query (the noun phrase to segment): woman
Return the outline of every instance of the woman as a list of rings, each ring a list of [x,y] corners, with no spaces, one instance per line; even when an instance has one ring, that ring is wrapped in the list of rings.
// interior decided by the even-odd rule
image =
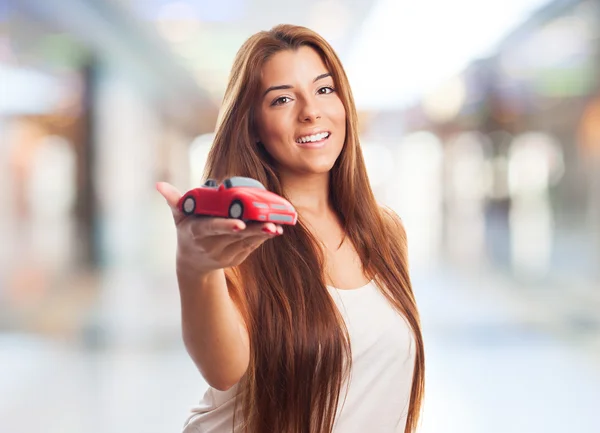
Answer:
[[[299,213],[298,225],[284,228],[270,223],[245,223],[240,220],[209,218],[185,218],[175,207],[181,194],[166,182],[156,185],[173,210],[178,235],[177,272],[182,304],[183,336],[188,352],[210,386],[200,406],[194,410],[183,431],[187,433],[248,432],[252,433],[415,432],[423,396],[424,358],[418,314],[408,272],[405,231],[399,218],[391,211],[378,205],[370,188],[358,139],[357,116],[345,71],[331,46],[318,35],[303,27],[280,25],[267,32],[259,32],[247,40],[236,56],[207,163],[205,176],[220,181],[234,175],[255,178],[270,190],[288,199]]]

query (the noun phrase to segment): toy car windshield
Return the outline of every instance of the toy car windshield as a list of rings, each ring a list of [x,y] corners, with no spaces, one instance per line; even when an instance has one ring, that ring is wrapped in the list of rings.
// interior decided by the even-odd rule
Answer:
[[[251,187],[265,190],[266,188],[258,181],[254,179],[243,177],[232,177],[225,180],[223,184],[227,189],[237,187]]]

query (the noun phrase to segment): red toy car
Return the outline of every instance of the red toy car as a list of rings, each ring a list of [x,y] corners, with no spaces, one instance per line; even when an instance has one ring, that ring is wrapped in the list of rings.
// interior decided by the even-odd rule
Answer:
[[[222,184],[218,186],[216,180],[208,179],[203,186],[186,192],[178,202],[178,208],[186,215],[202,215],[235,218],[247,221],[269,222],[280,224],[295,225],[297,221],[297,213],[292,205],[288,201],[276,194],[267,190],[260,182],[254,179],[245,177],[232,177],[224,180]]]

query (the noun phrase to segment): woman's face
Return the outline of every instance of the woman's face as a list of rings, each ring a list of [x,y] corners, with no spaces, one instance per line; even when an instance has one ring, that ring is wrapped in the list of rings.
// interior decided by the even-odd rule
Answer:
[[[256,115],[257,137],[276,161],[280,168],[301,174],[326,173],[332,168],[340,153],[344,144],[346,133],[346,115],[344,107],[334,87],[334,82],[321,58],[314,49],[304,46],[296,50],[285,50],[273,55],[263,67],[261,73],[262,88],[257,103]]]

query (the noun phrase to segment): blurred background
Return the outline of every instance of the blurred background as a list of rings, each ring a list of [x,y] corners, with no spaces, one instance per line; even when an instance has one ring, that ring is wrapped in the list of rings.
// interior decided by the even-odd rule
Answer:
[[[181,343],[179,301],[174,271],[175,232],[169,210],[154,187],[156,181],[167,180],[182,190],[198,186],[230,67],[237,49],[249,35],[279,23],[304,24],[330,40],[346,67],[360,114],[363,151],[377,198],[395,209],[407,225],[413,282],[422,315],[427,355],[427,390],[421,433],[600,433],[600,0],[513,0],[493,3],[470,0],[308,0],[301,2],[249,0],[0,0],[0,355],[0,431],[15,433],[130,433],[177,432],[206,387]]]

